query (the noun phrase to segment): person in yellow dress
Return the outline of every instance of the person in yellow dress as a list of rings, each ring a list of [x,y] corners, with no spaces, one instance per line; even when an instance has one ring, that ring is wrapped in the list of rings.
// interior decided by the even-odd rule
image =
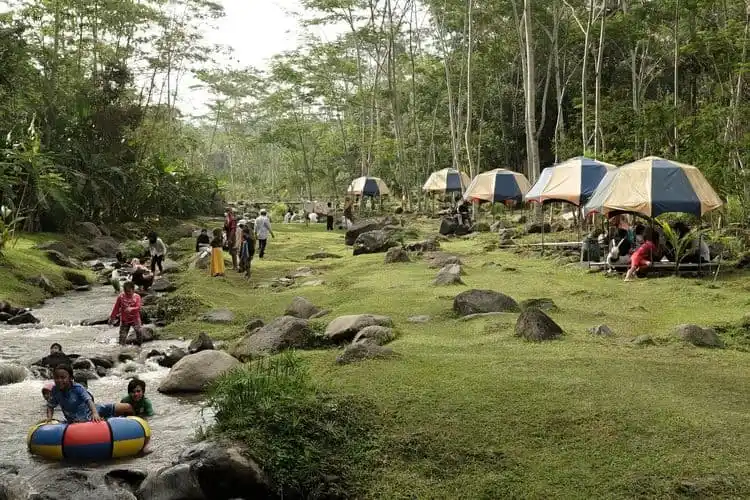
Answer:
[[[223,250],[223,238],[221,229],[216,228],[213,232],[213,238],[211,242],[211,250],[210,273],[211,277],[224,276],[225,272],[225,268]]]

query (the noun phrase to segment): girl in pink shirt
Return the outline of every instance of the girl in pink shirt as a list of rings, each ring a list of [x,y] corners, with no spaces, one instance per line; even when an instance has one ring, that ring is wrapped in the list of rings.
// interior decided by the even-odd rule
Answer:
[[[136,334],[136,345],[142,345],[141,318],[140,314],[141,304],[141,297],[135,293],[135,285],[131,282],[125,282],[123,286],[123,292],[118,297],[111,313],[109,323],[112,324],[117,317],[120,316],[119,344],[124,346],[131,326]]]

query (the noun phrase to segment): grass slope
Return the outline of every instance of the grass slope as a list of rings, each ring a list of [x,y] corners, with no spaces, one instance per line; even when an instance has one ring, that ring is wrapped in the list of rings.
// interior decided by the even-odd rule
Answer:
[[[69,289],[72,285],[62,276],[66,269],[53,263],[45,256],[44,252],[33,248],[36,244],[48,241],[58,241],[63,237],[55,234],[39,233],[21,235],[15,243],[11,243],[4,249],[3,254],[0,258],[0,300],[5,300],[18,307],[32,307],[50,296],[29,280],[40,275],[47,277],[58,290],[63,291]],[[94,275],[86,270],[74,270],[87,276],[91,282]]]
[[[316,380],[333,389],[370,397],[378,403],[386,432],[379,463],[367,488],[373,498],[615,498],[750,497],[748,450],[750,443],[749,365],[741,344],[729,340],[730,350],[706,350],[684,345],[672,337],[671,328],[680,323],[712,324],[741,319],[748,305],[746,280],[739,276],[722,278],[715,286],[707,280],[666,278],[627,283],[544,259],[523,257],[507,252],[485,252],[482,247],[496,236],[443,243],[443,250],[461,255],[466,265],[465,287],[437,288],[429,285],[436,272],[418,257],[405,264],[383,265],[383,254],[352,257],[340,233],[327,234],[318,226],[276,226],[277,238],[270,242],[268,259],[255,261],[252,283],[260,283],[307,265],[321,270],[324,286],[276,291],[258,288],[230,271],[227,278],[209,278],[204,271],[191,271],[182,277],[180,293],[195,293],[209,307],[226,307],[238,314],[234,325],[210,326],[189,319],[169,326],[173,334],[190,335],[202,329],[221,339],[240,337],[245,320],[256,315],[268,320],[281,315],[293,296],[300,295],[333,312],[325,320],[349,313],[375,313],[393,316],[400,337],[390,345],[403,358],[341,367],[334,364],[337,351],[304,352]],[[519,299],[551,297],[561,309],[551,315],[567,332],[563,340],[533,345],[512,337],[516,315],[463,322],[451,314],[452,298],[466,288],[490,288]],[[606,322],[617,334],[611,339],[593,338],[586,329]],[[336,252],[345,258],[314,262],[303,260],[306,255],[320,251]],[[658,345],[641,348],[628,341],[640,334],[652,334]],[[410,324],[406,318],[415,315],[431,315],[429,324]]]

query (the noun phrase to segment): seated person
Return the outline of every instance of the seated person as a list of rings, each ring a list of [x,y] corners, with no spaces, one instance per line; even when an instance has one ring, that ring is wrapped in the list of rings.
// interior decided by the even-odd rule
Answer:
[[[137,379],[132,379],[128,384],[127,390],[129,394],[121,400],[121,404],[127,404],[131,406],[135,416],[142,417],[150,417],[154,415],[152,404],[150,400],[145,395],[146,386],[144,381]]]
[[[200,252],[204,250],[210,250],[210,238],[206,229],[205,228],[201,230],[201,234],[197,237],[195,251],[196,253]]]
[[[132,415],[133,411],[131,406],[123,403],[109,404],[95,404],[89,392],[80,384],[73,381],[73,369],[68,365],[60,365],[54,369],[54,387],[51,388],[46,410],[47,420],[52,420],[54,409],[59,405],[68,423],[85,422],[92,421],[96,422],[116,416]]]
[[[49,354],[32,364],[36,366],[42,366],[50,368],[53,368],[61,364],[70,364],[71,362],[69,357],[63,353],[61,345],[58,343],[54,343],[50,346],[50,350]]]
[[[149,271],[149,269],[142,265],[138,259],[133,259],[132,266],[134,270],[130,277],[133,284],[144,290],[148,290],[153,284],[154,280],[154,274]]]

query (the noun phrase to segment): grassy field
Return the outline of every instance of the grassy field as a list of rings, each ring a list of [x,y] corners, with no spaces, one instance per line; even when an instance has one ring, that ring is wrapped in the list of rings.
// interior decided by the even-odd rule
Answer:
[[[230,308],[237,316],[233,325],[211,326],[188,319],[169,326],[170,334],[191,336],[201,330],[226,340],[241,336],[245,320],[256,315],[268,321],[280,315],[296,294],[332,311],[325,321],[342,314],[371,313],[391,315],[400,337],[390,345],[401,358],[340,367],[335,364],[336,350],[302,352],[317,381],[333,389],[372,398],[382,412],[385,438],[369,492],[377,498],[651,498],[750,497],[750,431],[750,370],[743,337],[727,339],[727,350],[706,350],[684,345],[672,335],[673,326],[683,323],[710,325],[741,320],[749,304],[747,278],[736,275],[722,277],[713,285],[710,279],[659,278],[627,283],[546,259],[483,249],[495,236],[442,243],[443,250],[460,255],[465,263],[465,287],[436,288],[430,284],[436,272],[416,255],[411,263],[383,265],[383,254],[352,257],[340,233],[326,234],[320,226],[276,225],[277,237],[270,242],[267,260],[255,260],[252,281],[228,271],[227,278],[209,278],[204,271],[191,271],[182,276],[179,293],[196,293],[208,307]],[[549,297],[561,309],[551,315],[567,333],[562,340],[541,344],[529,344],[513,337],[516,314],[466,322],[453,317],[452,297],[467,288],[489,288],[519,299]],[[258,286],[303,266],[314,267],[325,285],[276,291]],[[614,338],[594,338],[587,329],[605,323],[615,331]],[[304,256],[323,250],[344,258],[308,262]],[[642,333],[653,336],[656,346],[638,346],[629,341]],[[425,324],[408,323],[407,317],[427,314],[433,319]]]

